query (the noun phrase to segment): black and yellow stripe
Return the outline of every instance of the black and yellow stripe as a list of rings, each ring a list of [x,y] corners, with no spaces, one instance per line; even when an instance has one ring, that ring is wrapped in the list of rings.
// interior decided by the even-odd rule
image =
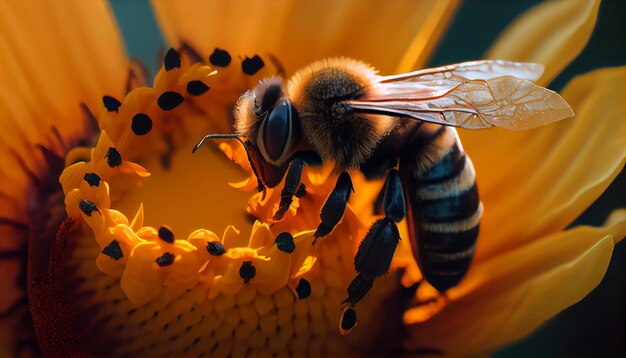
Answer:
[[[479,199],[472,162],[464,152],[454,128],[425,123],[421,129],[419,135],[413,138],[401,156],[400,169],[404,184],[407,201],[408,224],[414,255],[426,280],[441,292],[458,284],[465,274],[472,260],[479,229],[479,222],[483,209]]]

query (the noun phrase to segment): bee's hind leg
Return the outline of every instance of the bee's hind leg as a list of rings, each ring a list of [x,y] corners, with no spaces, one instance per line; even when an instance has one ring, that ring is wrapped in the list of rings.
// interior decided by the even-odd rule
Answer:
[[[352,182],[348,172],[342,172],[339,176],[335,186],[333,190],[326,200],[321,210],[320,216],[321,221],[314,235],[315,239],[328,235],[340,221],[345,211],[346,205],[353,190]]]
[[[383,189],[382,204],[385,216],[374,223],[359,246],[355,259],[355,269],[358,273],[347,289],[348,297],[341,303],[348,304],[342,316],[349,313],[349,324],[345,323],[346,319],[342,318],[340,325],[340,332],[346,335],[356,324],[356,311],[354,307],[371,289],[376,278],[385,275],[389,269],[395,250],[400,239],[399,233],[396,223],[402,220],[406,213],[405,200],[400,178],[396,169],[392,169],[388,171]]]
[[[400,221],[405,217],[406,211],[404,194],[400,178],[396,169],[392,169],[388,172],[384,188],[383,208],[385,216],[374,223],[360,244],[355,257],[355,270],[365,278],[375,278],[386,274],[390,266],[392,258],[400,238],[398,229],[395,223]]]
[[[281,198],[278,209],[274,215],[273,220],[277,221],[282,219],[292,203],[293,197],[296,194],[299,198],[303,193],[304,187],[300,184],[304,163],[302,159],[296,158],[292,162],[288,170],[285,181],[285,184],[281,192]]]

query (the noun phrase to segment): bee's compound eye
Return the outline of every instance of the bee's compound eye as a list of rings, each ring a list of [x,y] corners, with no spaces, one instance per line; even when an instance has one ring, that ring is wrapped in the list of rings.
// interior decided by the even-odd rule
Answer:
[[[262,126],[260,134],[263,136],[262,140],[264,144],[266,153],[271,160],[276,161],[281,158],[281,157],[286,150],[291,134],[292,129],[291,106],[287,100],[276,105],[264,122]]]

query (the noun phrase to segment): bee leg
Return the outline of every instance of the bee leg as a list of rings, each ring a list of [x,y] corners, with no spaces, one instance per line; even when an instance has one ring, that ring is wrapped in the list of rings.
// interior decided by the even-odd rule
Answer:
[[[326,200],[321,210],[320,216],[321,221],[314,235],[315,239],[328,235],[334,228],[342,218],[345,211],[346,205],[353,190],[352,182],[348,172],[342,172],[339,176],[335,186],[333,190]]]
[[[284,186],[281,192],[281,198],[278,209],[274,215],[273,220],[277,221],[282,219],[284,215],[292,203],[293,197],[297,193],[300,186],[300,182],[304,164],[302,160],[296,157],[292,162],[287,173]]]

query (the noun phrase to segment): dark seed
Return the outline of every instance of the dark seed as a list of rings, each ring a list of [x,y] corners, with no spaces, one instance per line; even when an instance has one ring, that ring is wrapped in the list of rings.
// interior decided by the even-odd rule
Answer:
[[[227,51],[217,48],[216,48],[209,58],[210,63],[214,66],[223,67],[225,67],[229,65],[231,61],[231,56]]]
[[[105,158],[107,162],[107,163],[111,168],[120,166],[122,163],[122,159],[121,155],[117,149],[113,147],[110,147],[107,152]]]
[[[174,237],[175,239],[173,232],[168,228],[164,226],[163,226],[158,229],[158,234],[159,238],[168,243],[174,243]]]
[[[251,261],[244,261],[239,271],[240,278],[241,277],[244,281],[244,283],[248,283],[251,279],[255,277],[256,273],[256,269],[254,265],[253,265]]]
[[[151,118],[147,114],[141,113],[137,113],[132,119],[131,128],[134,134],[138,136],[142,136],[150,132],[152,128],[153,124]]]
[[[86,214],[87,216],[91,216],[93,212],[98,210],[96,206],[93,202],[86,200],[81,199],[79,202],[79,206],[80,210]]]
[[[176,92],[172,91],[168,91],[161,94],[158,99],[157,103],[160,108],[165,111],[169,111],[175,108],[181,104],[184,100],[183,96]]]
[[[209,86],[208,86],[201,81],[197,80],[193,80],[195,81],[189,81],[186,88],[188,93],[194,96],[198,96],[204,93],[209,90]]]
[[[302,278],[301,278],[295,290],[298,296],[298,299],[301,300],[305,299],[309,297],[311,293],[311,285],[306,279]]]
[[[174,261],[175,257],[173,254],[166,252],[161,256],[156,259],[157,266],[158,265],[162,267],[171,265]]]
[[[110,244],[104,248],[101,252],[114,260],[119,260],[123,257],[123,253],[120,246],[118,241],[116,240],[112,240]]]
[[[255,55],[251,58],[247,57],[242,62],[242,70],[245,74],[249,75],[253,75],[257,73],[262,67],[263,69],[264,64],[263,60],[257,55]]]
[[[99,186],[101,179],[96,173],[86,173],[84,176],[84,180],[88,183],[90,187],[96,186],[97,187]]]
[[[293,237],[290,233],[286,232],[283,232],[278,235],[275,240],[278,249],[283,252],[288,253],[292,253],[295,249],[295,245]]]
[[[175,49],[171,48],[170,48],[166,54],[164,58],[164,64],[166,71],[169,71],[175,68],[180,68],[181,64],[181,59],[180,55]]]
[[[211,241],[207,243],[207,247],[206,248],[209,253],[210,254],[214,256],[219,256],[223,255],[226,251],[222,244],[220,242],[216,241]]]
[[[349,307],[343,312],[341,320],[341,332],[342,334],[346,334],[350,332],[356,325],[357,323],[357,318],[356,311],[353,307]]]
[[[115,98],[111,96],[103,96],[103,103],[108,112],[118,112],[119,107],[121,106],[121,102]]]

